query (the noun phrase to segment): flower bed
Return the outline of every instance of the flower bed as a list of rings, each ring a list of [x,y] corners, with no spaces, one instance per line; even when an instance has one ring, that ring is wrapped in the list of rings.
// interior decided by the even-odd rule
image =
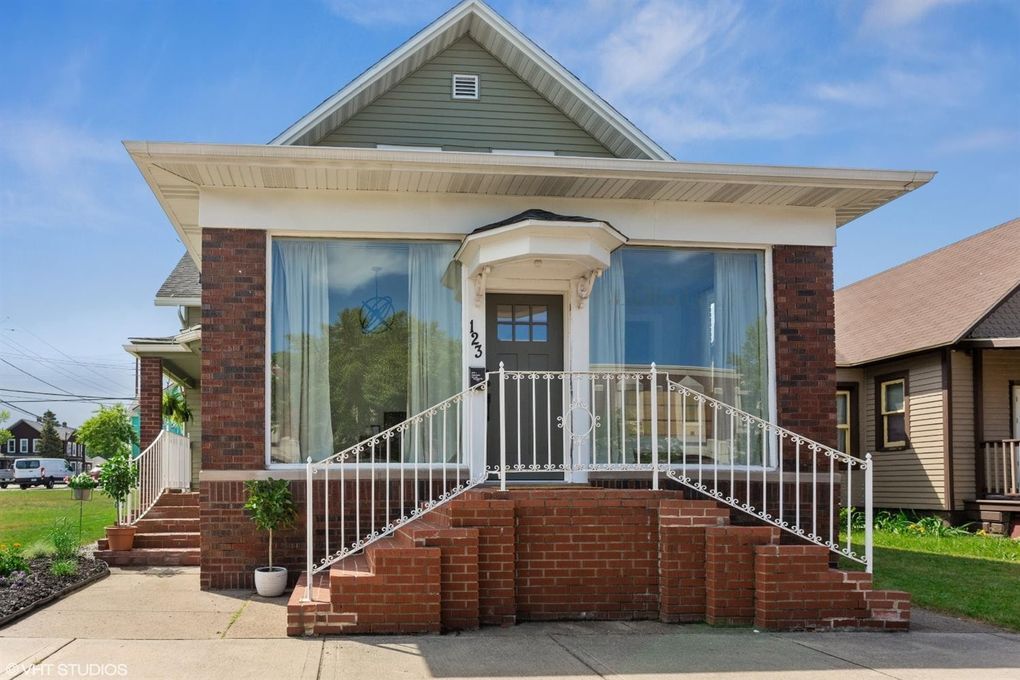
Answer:
[[[0,575],[0,626],[40,606],[108,574],[109,570],[105,562],[80,557],[75,561],[77,568],[73,574],[54,575],[52,566],[59,560],[49,557],[41,557],[28,562],[28,571],[16,571],[5,577]]]

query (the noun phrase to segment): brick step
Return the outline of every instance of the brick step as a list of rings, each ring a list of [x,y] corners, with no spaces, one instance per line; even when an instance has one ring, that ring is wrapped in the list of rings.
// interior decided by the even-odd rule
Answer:
[[[144,548],[200,548],[200,532],[168,532],[166,533],[136,533],[133,544],[135,549]],[[98,540],[98,548],[103,551],[108,549],[107,539],[103,538]]]
[[[178,506],[199,507],[199,494],[195,492],[167,492],[160,497],[156,504],[158,507],[173,506]]]
[[[198,506],[176,505],[157,505],[153,507],[145,514],[144,518],[149,519],[199,519],[199,510]]]
[[[135,525],[137,528],[138,533],[173,533],[184,532],[191,533],[198,532],[200,527],[200,520],[197,518],[151,518],[147,515],[142,519],[138,520]]]
[[[104,561],[111,566],[125,567],[130,566],[200,566],[201,558],[200,548],[144,548],[126,551],[99,550],[94,553],[94,558]]]

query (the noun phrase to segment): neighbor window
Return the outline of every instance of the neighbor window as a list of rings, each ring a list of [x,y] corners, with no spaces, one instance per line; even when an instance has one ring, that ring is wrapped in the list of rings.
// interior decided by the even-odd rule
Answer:
[[[33,438],[32,441],[32,452],[34,453],[38,453],[40,448],[40,442],[41,440],[37,438]]]
[[[7,453],[15,453],[16,449],[16,442],[14,438],[12,438],[7,441]]]
[[[837,438],[837,449],[848,454],[853,454],[851,438],[851,407],[850,409],[851,393],[847,390],[838,390],[836,394]]]
[[[665,378],[762,418],[768,418],[768,367],[764,252],[746,250],[707,250],[655,247],[623,247],[612,253],[610,266],[595,283],[590,302],[590,356],[593,370],[647,371],[652,361],[657,364],[660,408],[666,408]],[[677,430],[667,433],[660,423],[658,451],[668,450],[673,464],[681,461],[730,464],[762,464],[760,431],[750,426],[758,435],[747,437],[747,422],[735,419],[732,431],[728,417],[698,401],[678,397],[668,401]],[[596,385],[596,407],[626,421],[621,424],[611,423],[602,434],[615,462],[650,462],[651,404],[641,404],[642,422],[636,422],[636,390],[619,391]]]
[[[308,457],[319,461],[401,422],[455,394],[461,389],[461,314],[459,266],[452,259],[458,244],[448,242],[277,238],[272,242],[270,460],[274,463],[300,463]],[[383,459],[385,450],[361,452],[358,460]],[[399,438],[389,448],[390,460],[402,460]]]
[[[892,448],[905,447],[907,443],[906,420],[906,378],[894,378],[879,381],[880,440],[881,448]]]
[[[23,454],[28,453],[29,449],[29,444],[27,443],[30,441],[26,438],[21,438],[19,445],[19,452]]]

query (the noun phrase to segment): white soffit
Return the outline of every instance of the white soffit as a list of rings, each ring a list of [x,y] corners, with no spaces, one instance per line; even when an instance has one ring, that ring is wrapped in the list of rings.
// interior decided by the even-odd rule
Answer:
[[[199,197],[201,189],[290,189],[294,190],[565,198],[820,208],[832,210],[837,227],[928,183],[934,172],[844,169],[692,163],[672,161],[565,157],[514,156],[473,153],[405,151],[349,148],[128,142],[124,143],[185,245],[200,267]]]
[[[671,155],[532,41],[480,0],[465,0],[450,10],[272,140],[271,145],[313,145],[463,36],[468,35],[618,157],[631,158],[672,159]]]

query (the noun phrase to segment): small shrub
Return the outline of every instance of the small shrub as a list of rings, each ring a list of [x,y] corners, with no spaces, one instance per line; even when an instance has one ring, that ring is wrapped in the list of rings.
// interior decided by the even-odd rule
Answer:
[[[13,543],[11,544],[0,544],[0,576],[6,577],[19,572],[27,572],[29,568],[28,562],[24,556],[21,543]]]
[[[847,527],[847,522],[848,514],[850,517],[850,526],[852,531],[863,531],[865,528],[865,514],[863,510],[859,510],[852,506],[848,507],[841,507],[839,515],[839,526],[843,528]]]
[[[78,571],[78,565],[76,560],[72,559],[59,559],[54,561],[50,567],[50,573],[56,577],[70,577],[76,575]]]
[[[36,559],[50,557],[54,556],[55,552],[53,545],[47,540],[38,540],[27,546],[22,552],[26,560],[30,562]]]
[[[65,516],[55,521],[49,533],[49,539],[54,549],[54,555],[57,560],[66,560],[74,558],[78,555],[80,546],[77,534],[77,530]]]

